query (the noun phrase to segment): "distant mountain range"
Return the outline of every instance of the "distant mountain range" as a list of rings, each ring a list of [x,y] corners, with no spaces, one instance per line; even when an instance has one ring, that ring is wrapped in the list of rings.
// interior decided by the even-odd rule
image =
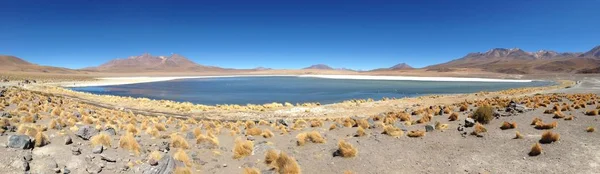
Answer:
[[[479,52],[475,53],[470,53],[463,57],[449,62],[426,67],[424,69],[440,71],[450,71],[457,68],[478,68],[487,71],[512,74],[522,74],[535,73],[552,72],[575,73],[585,73],[584,70],[592,69],[600,67],[600,45],[587,52],[583,53],[570,52],[562,53],[552,51],[542,50],[535,52],[527,52],[517,48],[510,49],[500,48],[495,48],[483,53]]]
[[[208,66],[201,65],[194,62],[181,55],[177,54],[173,54],[169,56],[153,56],[147,53],[139,56],[132,56],[127,58],[121,59],[115,59],[108,62],[97,67],[85,68],[87,70],[99,71],[116,72],[150,72],[154,71],[161,72],[165,71],[170,72],[184,72],[207,71],[219,71],[224,70],[224,68]]]
[[[5,71],[18,72],[40,72],[44,73],[48,72],[57,73],[75,73],[78,71],[65,68],[54,67],[48,66],[42,66],[30,63],[20,58],[13,56],[4,55],[0,55],[0,71],[7,72]]]
[[[480,69],[486,71],[511,74],[554,73],[600,73],[600,45],[588,51],[580,53],[576,52],[568,52],[562,53],[554,51],[542,50],[535,52],[527,52],[518,48],[507,49],[505,48],[497,48],[484,52],[470,53],[461,58],[444,63],[421,68],[430,71],[438,71],[442,72],[453,71],[459,69]],[[36,65],[14,56],[0,55],[0,71],[33,72],[61,73],[102,72],[112,73],[165,72],[232,72],[240,69],[230,69],[198,64],[183,56],[178,54],[173,54],[169,56],[155,56],[148,54],[144,54],[137,56],[132,56],[127,58],[115,59],[96,67],[85,68],[81,70]],[[391,67],[375,69],[370,71],[409,71],[415,69],[407,64],[401,63]],[[307,70],[331,70],[354,71],[356,70],[341,68],[333,68],[324,64],[316,64],[302,69]],[[245,69],[255,71],[271,70],[271,68],[258,67],[253,69]]]

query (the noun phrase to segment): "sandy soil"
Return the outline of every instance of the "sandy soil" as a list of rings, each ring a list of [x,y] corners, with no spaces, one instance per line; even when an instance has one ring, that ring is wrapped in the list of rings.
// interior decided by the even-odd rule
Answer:
[[[588,77],[567,78],[581,84],[531,90],[520,90],[499,92],[425,97],[362,103],[343,103],[321,106],[282,108],[262,112],[256,111],[240,111],[192,113],[191,117],[204,118],[226,118],[232,121],[201,121],[194,123],[170,118],[175,115],[185,118],[191,115],[151,111],[125,107],[119,103],[108,104],[81,97],[59,94],[52,94],[16,88],[9,88],[0,99],[8,104],[1,109],[3,113],[10,113],[12,119],[4,118],[11,126],[38,125],[48,126],[52,119],[73,119],[74,126],[68,125],[62,128],[48,128],[44,133],[49,139],[49,144],[29,150],[6,148],[0,160],[0,173],[24,173],[23,163],[28,163],[30,173],[50,173],[67,169],[74,173],[93,173],[99,169],[101,173],[141,173],[150,167],[149,153],[160,150],[163,142],[172,142],[169,135],[175,132],[186,139],[191,147],[184,150],[192,162],[187,166],[177,165],[190,169],[192,173],[241,173],[245,167],[255,168],[264,173],[277,173],[264,163],[267,149],[274,149],[290,155],[297,162],[303,173],[342,173],[347,170],[356,173],[596,173],[600,168],[599,141],[598,132],[586,132],[586,128],[599,126],[598,116],[586,116],[584,112],[596,109],[600,98],[594,97],[586,107],[562,112],[567,116],[574,116],[575,120],[554,119],[552,114],[544,114],[545,110],[551,109],[554,104],[573,104],[566,96],[557,97],[561,100],[528,112],[495,119],[484,125],[488,130],[480,136],[469,135],[473,130],[472,126],[459,131],[468,116],[472,114],[478,101],[486,101],[530,98],[535,95],[538,99],[551,96],[557,92],[570,94],[587,93],[599,94],[600,78]],[[456,106],[451,111],[459,114],[458,121],[448,121],[448,114],[436,115],[427,123],[406,125],[406,122],[395,121],[388,125],[406,129],[403,135],[397,138],[382,133],[381,121],[371,121],[363,137],[355,137],[358,127],[343,127],[343,121],[352,116],[361,116],[354,119],[373,118],[389,112],[413,111],[440,105],[450,106],[466,100],[472,102],[466,111],[460,112]],[[111,145],[100,154],[93,154],[91,142],[77,137],[74,128],[82,129],[86,125],[103,129],[116,125],[116,135],[110,136]],[[541,118],[545,124],[556,120],[559,126],[550,130],[561,135],[557,142],[542,145],[542,155],[528,156],[530,149],[540,138],[543,131],[529,125],[534,117]],[[142,150],[139,155],[119,146],[120,137],[128,133],[127,126],[130,122],[138,131],[135,138]],[[252,139],[253,145],[251,155],[238,159],[233,159],[235,139]],[[274,137],[248,136],[248,126],[236,120],[267,121],[265,125],[257,124],[258,129],[273,131]],[[200,128],[203,135],[208,136],[207,132],[214,132],[219,142],[218,147],[201,143],[197,145],[195,135],[185,138],[195,127]],[[315,130],[325,138],[325,143],[309,143],[298,147],[296,135]],[[346,158],[332,155],[338,148],[338,140],[344,140],[352,145],[358,152],[355,157]],[[407,131],[418,130],[426,131],[426,126],[435,123],[448,124],[446,129],[433,130],[418,138],[406,137]],[[148,134],[142,125],[148,121],[148,128],[158,124],[167,124],[167,129],[159,132],[158,138]],[[2,146],[9,144],[9,136],[23,134],[7,130],[5,125],[0,140]],[[503,121],[517,122],[517,128],[503,131],[499,128]],[[171,150],[159,153],[162,157],[175,156],[177,149],[171,144]],[[65,113],[56,115],[45,109],[30,109],[45,108],[62,108]],[[284,127],[290,133],[284,133],[276,127],[281,127],[280,118],[288,118]],[[323,121],[323,126],[310,127],[311,121]],[[228,124],[241,129],[232,135]],[[517,130],[523,135],[523,139],[513,139]],[[75,142],[66,146],[64,140],[68,136]],[[412,122],[427,114],[411,115]],[[81,154],[76,156],[72,152],[72,148],[80,148]],[[40,115],[31,123],[24,118],[34,118],[35,114]],[[299,120],[307,121],[307,125],[302,126]],[[336,129],[330,130],[332,124],[338,125]],[[31,160],[21,160],[31,154]],[[24,107],[26,112],[15,112]],[[141,111],[132,116],[130,111]],[[83,116],[72,116],[76,111]],[[116,161],[104,160],[102,156]],[[186,125],[187,130],[182,130],[182,125]],[[117,123],[110,124],[111,119]],[[92,124],[85,119],[91,119]]]

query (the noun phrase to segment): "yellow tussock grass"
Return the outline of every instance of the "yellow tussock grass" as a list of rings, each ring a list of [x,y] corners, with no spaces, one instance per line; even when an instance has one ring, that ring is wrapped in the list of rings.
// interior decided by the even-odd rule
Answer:
[[[296,136],[297,140],[297,145],[300,146],[304,145],[307,141],[309,141],[315,143],[325,143],[325,140],[318,131],[312,131],[310,132],[301,133]]]
[[[174,159],[183,162],[186,166],[190,167],[192,163],[190,158],[185,151],[186,150],[180,149],[178,149],[173,156]]]
[[[219,141],[217,137],[213,137],[207,136],[201,134],[196,138],[196,142],[197,144],[208,143],[210,145],[214,148],[218,147],[219,145]]]
[[[515,122],[510,123],[505,121],[504,121],[501,126],[500,129],[505,130],[509,129],[513,129],[517,127],[517,123]]]
[[[586,132],[595,132],[595,128],[591,126],[586,128]]]
[[[286,153],[282,152],[281,152],[275,163],[276,165],[275,170],[280,174],[300,174],[301,172],[300,166],[299,166],[294,158],[287,155]]]
[[[323,121],[321,120],[314,120],[312,121],[311,122],[311,127],[319,127],[323,126]]]
[[[595,109],[591,110],[586,111],[586,113],[585,114],[589,116],[597,116],[599,114],[599,110]]]
[[[516,130],[514,139],[523,139],[523,135],[518,131],[517,132]]]
[[[542,148],[540,144],[539,143],[535,143],[532,147],[529,153],[529,156],[537,156],[541,154],[542,152]]]
[[[330,124],[332,125],[329,127],[330,132],[332,130],[334,130],[338,127],[337,126],[334,122],[334,124]]]
[[[134,137],[134,135],[130,133],[126,133],[126,134],[120,137],[119,143],[119,147],[137,153],[135,154],[139,154],[140,152],[140,146],[137,142],[137,141]]]
[[[202,134],[202,132],[200,127],[196,127],[193,131],[193,133],[195,136],[196,137],[197,137]]]
[[[274,134],[268,129],[264,129],[264,130],[261,135],[262,136],[265,138],[270,138],[274,136]]]
[[[340,156],[345,158],[349,158],[354,157],[357,155],[357,149],[353,147],[353,145],[343,140],[340,140],[338,143],[338,149],[335,153],[334,156]]]
[[[364,129],[362,128],[364,127],[359,126],[355,135],[357,137],[361,137],[366,136],[366,133]]]
[[[243,173],[246,174],[261,174],[259,170],[256,168],[244,168]]]
[[[101,145],[107,147],[111,147],[111,143],[112,141],[110,135],[104,132],[103,132],[91,137],[90,141],[93,146]]]
[[[537,122],[542,122],[542,120],[540,118],[536,117],[534,117],[532,121],[531,125],[535,125],[539,123]]]
[[[148,160],[152,160],[150,159],[157,161],[159,161],[162,157],[161,153],[157,151],[154,151],[150,153],[148,157]]]
[[[563,120],[570,121],[574,119],[574,116],[571,115],[571,116],[563,118],[565,119]]]
[[[448,118],[449,121],[454,121],[458,120],[459,116],[457,112],[456,114],[455,112],[451,114],[450,115]]]
[[[392,125],[388,125],[384,127],[384,128],[383,134],[386,134],[393,137],[398,137],[402,136],[404,132],[399,128],[397,128]]]
[[[360,119],[356,121],[357,125],[362,128],[365,129],[371,128],[370,127],[369,122],[365,119]]]
[[[266,152],[265,157],[265,164],[270,165],[274,163],[272,162],[275,162],[279,156],[276,150],[272,149],[270,149]]]
[[[407,134],[408,137],[421,137],[425,136],[425,131],[417,130],[415,131],[409,131]]]
[[[547,144],[558,141],[560,139],[560,135],[558,133],[554,133],[550,131],[545,131],[542,135],[541,139],[538,141],[543,144]]]
[[[478,136],[482,133],[487,132],[487,130],[483,125],[478,122],[477,122],[474,127],[473,130],[474,131],[470,134],[474,135],[478,135]]]
[[[239,139],[236,139],[233,150],[233,159],[240,159],[248,156],[252,154],[253,152],[254,144],[252,141],[244,140],[237,138]]]
[[[252,128],[246,130],[246,135],[256,136],[261,135],[262,131],[260,128],[256,127],[252,127]]]
[[[555,121],[551,123],[545,124],[542,122],[538,122],[535,126],[536,129],[552,129],[556,127],[557,127],[558,123],[559,122]]]
[[[178,148],[189,149],[189,145],[186,139],[181,136],[177,134],[172,134],[171,137],[171,146],[174,148]]]
[[[35,136],[34,138],[35,140],[35,146],[37,147],[41,147],[46,145],[50,143],[50,141],[47,135],[42,132],[43,131],[38,131]]]
[[[153,126],[159,131],[166,131],[166,126],[164,124],[158,123]]]

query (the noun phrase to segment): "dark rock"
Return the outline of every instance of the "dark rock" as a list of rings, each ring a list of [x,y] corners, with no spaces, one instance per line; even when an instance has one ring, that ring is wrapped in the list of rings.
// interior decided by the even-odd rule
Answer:
[[[29,171],[30,169],[30,167],[29,162],[23,159],[23,161],[22,162],[24,171]]]
[[[435,130],[435,126],[433,125],[425,125],[426,132],[431,132]]]
[[[109,135],[113,135],[113,136],[117,135],[116,130],[114,128],[110,127],[107,128],[103,131],[109,134]]]
[[[6,112],[0,112],[0,118],[11,118],[13,117],[9,114],[11,113]]]
[[[113,162],[113,163],[117,161],[114,157],[111,157],[107,155],[103,154],[102,156],[101,154],[101,159],[107,162]]]
[[[466,118],[465,121],[465,127],[471,127],[475,125],[475,120],[471,118]]]
[[[181,166],[185,166],[184,164],[177,161],[173,159],[173,157],[167,155],[161,158],[156,166],[149,166],[142,169],[142,174],[169,174],[173,173],[176,167]]]
[[[74,134],[84,140],[88,140],[93,136],[98,133],[96,129],[90,126],[86,125],[85,126],[81,126],[77,132]]]
[[[64,142],[65,145],[69,145],[73,143],[72,138],[70,136],[66,136]]]
[[[196,138],[195,135],[191,132],[187,132],[186,135],[186,139],[195,139]]]
[[[65,167],[66,168],[63,168],[62,172],[63,170],[63,174],[69,174],[72,172],[70,170]]]
[[[81,151],[79,147],[72,147],[71,150],[72,154],[75,155],[80,155],[81,153]]]
[[[278,119],[277,122],[278,123],[287,127],[290,125],[289,121],[288,121],[284,119]]]
[[[163,152],[167,153],[166,152],[170,151],[170,143],[168,142],[162,142],[159,146],[159,151]]]
[[[247,140],[252,141],[256,140],[255,139],[253,136],[249,135],[245,138],[247,138]]]
[[[99,146],[95,146],[92,150],[92,153],[96,154],[100,154],[102,153],[104,148],[103,147],[102,145],[97,145]]]
[[[32,148],[33,146],[33,142],[31,138],[29,136],[25,135],[12,135],[8,137],[8,142],[7,146],[11,148],[28,149]]]

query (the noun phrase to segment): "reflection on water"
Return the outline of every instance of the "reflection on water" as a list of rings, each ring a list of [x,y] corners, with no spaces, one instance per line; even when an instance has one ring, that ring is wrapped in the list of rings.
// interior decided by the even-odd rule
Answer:
[[[551,82],[536,81],[531,83],[483,82],[436,82],[414,81],[366,80],[348,80],[295,77],[225,77],[219,78],[187,79],[159,82],[111,86],[71,88],[74,90],[99,94],[105,94],[123,96],[142,97],[154,99],[162,99],[211,105],[218,104],[261,104],[275,102],[287,102],[294,103],[317,102],[324,104],[332,103],[352,99],[364,99],[368,98],[379,99],[385,97],[394,98],[410,97],[429,94],[445,94],[468,93],[483,91],[495,91],[519,87],[539,86],[550,85]]]

